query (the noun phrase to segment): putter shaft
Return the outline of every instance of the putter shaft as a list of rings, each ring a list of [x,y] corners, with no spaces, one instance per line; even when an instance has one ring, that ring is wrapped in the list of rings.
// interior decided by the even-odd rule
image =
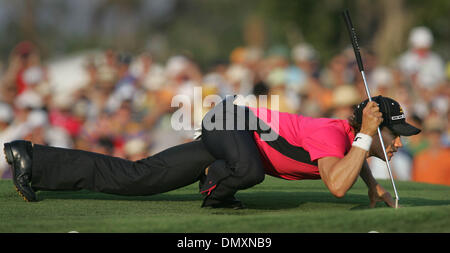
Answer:
[[[390,166],[390,165],[386,151],[382,137],[381,131],[379,127],[378,126],[377,130],[380,141],[384,155],[387,167],[390,177],[391,181],[394,191],[396,200],[396,204],[395,208],[397,208],[399,199],[397,191],[395,184]],[[368,96],[369,101],[372,101],[369,89],[367,83],[365,75],[363,70],[361,70],[361,74],[363,78],[363,81],[365,86],[366,92]]]
[[[364,72],[364,67],[362,61],[357,37],[356,32],[351,21],[349,10],[348,9],[343,12],[343,17],[346,24],[349,35],[354,51],[359,70],[363,78],[364,83],[366,91],[369,101],[372,101],[370,93]],[[393,178],[389,162],[383,141],[381,132],[378,126],[378,134],[383,151],[390,177],[395,194],[396,199],[395,208],[397,208],[399,199],[395,184]]]

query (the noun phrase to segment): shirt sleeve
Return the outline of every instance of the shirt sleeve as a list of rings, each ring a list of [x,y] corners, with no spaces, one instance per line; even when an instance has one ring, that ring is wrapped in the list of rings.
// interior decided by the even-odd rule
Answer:
[[[334,125],[328,125],[315,130],[310,136],[306,137],[303,143],[304,149],[308,151],[310,155],[312,162],[320,158],[330,156],[342,158],[350,148],[350,142],[345,130],[341,127]]]

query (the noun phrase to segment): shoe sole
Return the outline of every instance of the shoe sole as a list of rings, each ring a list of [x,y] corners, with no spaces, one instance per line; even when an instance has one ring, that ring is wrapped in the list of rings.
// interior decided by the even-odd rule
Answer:
[[[237,201],[233,203],[221,203],[209,204],[205,205],[205,203],[206,199],[205,199],[201,207],[203,208],[210,209],[231,209],[235,210],[246,209],[248,208],[242,203],[243,202]]]
[[[223,205],[225,206],[202,206],[202,208],[211,209],[227,209],[238,210],[247,209],[247,207],[245,206],[229,206]]]
[[[10,145],[7,143],[5,143],[4,146],[4,152],[5,158],[7,162],[11,167],[12,174],[14,186],[15,186],[15,189],[22,198],[27,202],[32,202],[35,201],[30,199],[32,198],[28,198],[22,191],[21,188],[16,181],[15,168],[14,170],[13,159],[14,161],[13,156]]]

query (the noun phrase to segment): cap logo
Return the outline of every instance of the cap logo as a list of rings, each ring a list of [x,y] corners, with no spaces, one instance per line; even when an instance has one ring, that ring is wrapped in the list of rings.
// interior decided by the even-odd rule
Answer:
[[[406,118],[405,115],[406,114],[402,114],[397,116],[392,116],[391,119],[394,120],[398,120]]]

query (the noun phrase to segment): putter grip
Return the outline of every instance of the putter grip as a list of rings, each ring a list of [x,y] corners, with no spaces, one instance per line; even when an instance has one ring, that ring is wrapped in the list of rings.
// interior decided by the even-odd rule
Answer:
[[[349,11],[347,10],[346,9],[343,13],[343,15],[347,28],[354,51],[358,66],[360,72],[364,70],[360,53],[357,36],[351,20]]]

